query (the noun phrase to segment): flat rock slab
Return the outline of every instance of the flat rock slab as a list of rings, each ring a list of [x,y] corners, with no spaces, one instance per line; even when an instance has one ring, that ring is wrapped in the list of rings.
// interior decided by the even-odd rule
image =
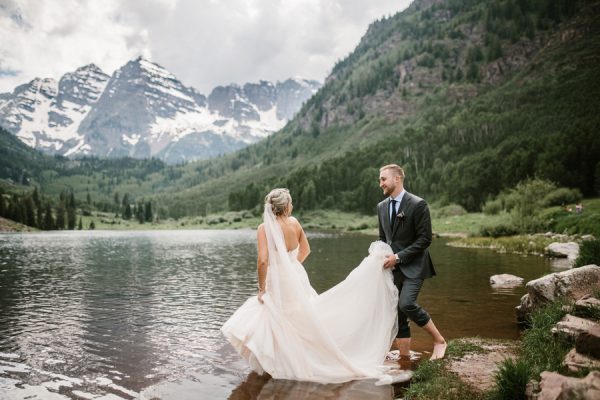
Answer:
[[[449,363],[449,370],[455,373],[465,382],[477,390],[484,391],[491,389],[494,384],[494,375],[498,368],[498,363],[507,358],[514,358],[516,353],[516,344],[505,343],[493,344],[488,344],[475,340],[467,340],[482,347],[484,351],[480,353],[470,353],[457,360],[451,360]]]
[[[543,371],[541,374],[540,386],[541,390],[535,399],[540,400],[578,399],[585,400],[596,400],[600,398],[600,371],[592,371],[584,378],[567,377],[554,372]]]
[[[563,319],[556,324],[550,331],[554,334],[564,334],[572,337],[576,339],[579,335],[596,327],[600,327],[600,324],[590,320],[582,318],[567,314]]]
[[[572,349],[565,357],[564,363],[570,371],[575,372],[579,371],[583,369],[600,369],[600,360],[577,352],[576,349]]]
[[[586,297],[588,298],[584,298],[577,301],[574,306],[576,310],[584,312],[589,309],[596,309],[600,310],[600,300],[596,298],[592,297]]]

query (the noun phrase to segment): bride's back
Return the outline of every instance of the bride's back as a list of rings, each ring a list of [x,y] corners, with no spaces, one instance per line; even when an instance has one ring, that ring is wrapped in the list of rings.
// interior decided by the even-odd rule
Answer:
[[[291,251],[297,249],[299,245],[301,228],[298,221],[293,217],[288,217],[286,218],[278,218],[277,220],[282,230],[284,237],[286,247],[288,251]]]

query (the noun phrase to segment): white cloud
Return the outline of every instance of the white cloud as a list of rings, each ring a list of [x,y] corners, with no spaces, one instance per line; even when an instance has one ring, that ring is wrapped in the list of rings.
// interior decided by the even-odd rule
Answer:
[[[0,0],[0,88],[0,92],[10,91],[16,86],[36,77],[58,77],[92,61],[109,73],[139,55],[143,55],[164,66],[187,85],[194,86],[206,95],[215,85],[262,80],[281,80],[291,76],[302,76],[322,81],[336,62],[352,51],[370,23],[376,19],[404,9],[411,0],[137,0]]]

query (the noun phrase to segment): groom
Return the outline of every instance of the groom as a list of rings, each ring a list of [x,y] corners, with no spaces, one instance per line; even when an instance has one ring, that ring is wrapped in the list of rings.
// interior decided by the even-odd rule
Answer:
[[[380,168],[379,184],[387,198],[378,204],[379,239],[389,244],[395,254],[389,256],[384,263],[384,268],[393,268],[394,282],[399,291],[398,319],[399,329],[395,343],[400,352],[400,360],[410,360],[410,351],[411,337],[409,325],[409,319],[424,329],[433,338],[434,348],[430,360],[440,359],[444,357],[447,345],[427,312],[415,302],[425,279],[436,275],[429,253],[428,248],[432,240],[432,229],[428,206],[424,200],[404,190],[404,170],[396,164],[390,164]]]

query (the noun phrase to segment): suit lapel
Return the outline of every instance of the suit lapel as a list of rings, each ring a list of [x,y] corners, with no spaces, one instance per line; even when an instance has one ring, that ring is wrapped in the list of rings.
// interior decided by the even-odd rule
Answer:
[[[398,209],[398,215],[400,215],[400,213],[404,212],[410,199],[409,200],[410,193],[406,192],[405,192],[402,198],[402,200]],[[395,237],[394,236],[398,230],[398,227],[403,224],[398,219],[394,225],[394,228],[392,233],[392,237]],[[389,216],[388,219],[389,221]]]
[[[390,217],[389,210],[390,204],[389,200],[382,204],[383,222],[383,228],[387,238],[389,238],[389,240],[392,240],[392,234],[390,222]]]

